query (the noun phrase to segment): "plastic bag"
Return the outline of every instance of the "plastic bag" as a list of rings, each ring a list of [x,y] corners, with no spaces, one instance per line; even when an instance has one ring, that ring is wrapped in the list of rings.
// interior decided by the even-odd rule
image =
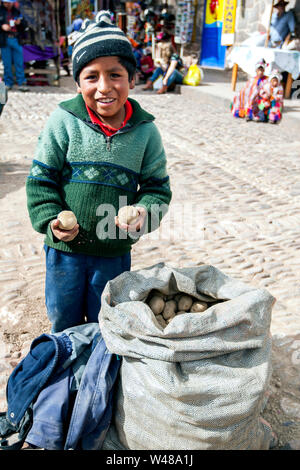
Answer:
[[[163,84],[163,75],[159,75],[159,76],[153,83],[153,89],[156,90],[160,90],[158,89],[162,88]]]
[[[197,86],[199,85],[203,77],[203,74],[201,69],[195,64],[194,64],[189,67],[188,71],[183,80],[183,85]]]

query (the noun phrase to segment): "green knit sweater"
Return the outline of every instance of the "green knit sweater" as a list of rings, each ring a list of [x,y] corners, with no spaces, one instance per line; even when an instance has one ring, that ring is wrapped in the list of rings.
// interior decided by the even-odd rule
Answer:
[[[28,211],[34,230],[46,234],[45,243],[49,246],[63,251],[109,257],[119,256],[128,252],[137,240],[115,226],[114,218],[121,206],[134,204],[147,208],[148,217],[146,232],[157,228],[172,198],[166,168],[166,158],[160,135],[153,121],[154,117],[141,108],[135,100],[130,99],[133,109],[132,117],[124,127],[111,137],[107,137],[98,126],[91,122],[81,94],[72,99],[61,103],[51,115],[39,138],[35,155],[26,184]],[[76,216],[80,227],[78,236],[71,242],[62,242],[54,236],[49,224],[63,210],[72,210]]]

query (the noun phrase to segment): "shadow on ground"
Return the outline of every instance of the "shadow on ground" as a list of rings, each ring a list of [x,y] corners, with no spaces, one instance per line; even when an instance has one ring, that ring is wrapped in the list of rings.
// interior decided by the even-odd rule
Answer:
[[[28,164],[21,164],[17,163],[1,162],[0,165],[0,199],[4,198],[9,192],[15,191],[23,187],[26,181],[26,177],[28,176],[30,167],[32,162],[28,162]]]

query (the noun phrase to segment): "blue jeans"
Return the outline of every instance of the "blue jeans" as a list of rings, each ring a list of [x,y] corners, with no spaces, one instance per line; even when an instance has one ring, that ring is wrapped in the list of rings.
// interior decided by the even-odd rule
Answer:
[[[68,328],[82,324],[86,322],[98,322],[98,317],[101,306],[101,296],[107,282],[118,276],[125,271],[129,271],[131,266],[131,257],[130,252],[122,256],[109,258],[89,255],[68,253],[45,246],[46,260],[46,273],[45,294],[47,313],[49,319],[52,325],[52,333],[56,333]]]
[[[23,49],[16,38],[12,38],[8,37],[6,40],[6,46],[1,48],[1,53],[4,69],[4,79],[5,85],[9,86],[13,86],[14,82],[12,67],[14,63],[17,84],[20,86],[26,83],[25,73],[24,72]]]
[[[167,84],[168,87],[174,83],[177,84],[182,84],[183,79],[183,75],[177,70],[173,70],[175,71],[172,73],[168,79]],[[154,72],[151,78],[149,79],[153,82],[161,75],[165,76],[166,72],[164,72],[162,68],[158,67]]]

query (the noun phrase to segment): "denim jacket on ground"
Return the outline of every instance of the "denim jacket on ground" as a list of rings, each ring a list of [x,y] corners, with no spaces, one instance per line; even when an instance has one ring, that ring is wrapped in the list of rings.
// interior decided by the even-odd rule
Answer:
[[[17,430],[20,423],[28,409],[33,405],[33,423],[28,435],[32,437],[31,443],[47,449],[73,449],[80,448],[90,450],[100,448],[110,422],[112,410],[112,399],[111,392],[118,373],[120,362],[117,357],[109,353],[103,340],[97,323],[92,323],[68,329],[63,332],[49,335],[42,335],[34,340],[28,354],[15,369],[8,380],[7,389],[7,397],[8,409],[6,416],[9,425]],[[66,404],[72,412],[69,423],[62,422],[63,415],[56,410],[65,408]],[[75,402],[69,403],[71,397],[75,397]],[[66,424],[69,424],[66,435]],[[62,373],[65,380],[61,380]]]

